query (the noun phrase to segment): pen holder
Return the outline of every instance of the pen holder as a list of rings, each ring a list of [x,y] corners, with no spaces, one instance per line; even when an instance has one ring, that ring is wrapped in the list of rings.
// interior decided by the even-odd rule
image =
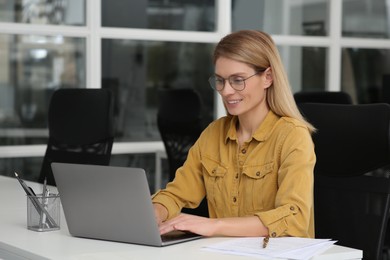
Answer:
[[[45,231],[60,230],[60,199],[59,194],[51,194],[47,196],[42,196],[42,194],[38,194],[34,196],[27,196],[27,227],[29,230],[40,231]]]

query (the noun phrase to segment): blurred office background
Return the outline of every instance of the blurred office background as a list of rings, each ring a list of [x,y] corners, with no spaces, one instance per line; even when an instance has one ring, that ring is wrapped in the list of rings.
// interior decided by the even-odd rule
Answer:
[[[28,180],[36,180],[40,170],[48,136],[47,125],[47,107],[53,91],[60,88],[111,88],[115,95],[115,127],[116,131],[111,165],[141,167],[146,169],[153,189],[163,184],[167,176],[164,148],[156,123],[157,103],[157,90],[167,88],[193,88],[201,94],[203,119],[206,123],[225,114],[224,108],[216,93],[209,87],[207,79],[213,72],[212,51],[219,39],[229,32],[244,29],[259,29],[270,33],[277,44],[291,81],[293,92],[304,90],[315,90],[344,91],[350,94],[355,103],[390,102],[390,0],[136,0],[0,0],[0,175],[12,175],[15,170]],[[156,172],[162,178],[161,183],[155,183]]]

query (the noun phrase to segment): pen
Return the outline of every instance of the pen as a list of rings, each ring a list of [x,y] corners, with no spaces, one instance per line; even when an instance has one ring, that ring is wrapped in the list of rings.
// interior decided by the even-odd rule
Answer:
[[[268,244],[270,236],[269,238],[269,235],[268,235],[264,237],[263,242],[263,248],[266,248]]]
[[[50,194],[49,189],[48,190],[46,187],[45,192],[43,196],[43,201],[44,207],[47,211],[48,200],[49,200],[48,198]],[[40,221],[40,226],[47,225],[46,220],[46,215],[44,212],[41,216]]]
[[[42,189],[42,198],[45,209],[47,209],[47,203],[48,199],[47,198],[48,194],[47,185],[47,178],[45,177]],[[43,227],[43,225],[47,224],[46,221],[46,215],[42,212],[41,216],[40,214],[39,226],[42,227]]]
[[[21,180],[16,172],[14,172],[15,175],[17,179],[21,185],[24,190],[25,190],[26,194],[30,195],[34,195],[33,190],[24,183],[23,180]]]
[[[28,196],[30,196],[30,199],[35,208],[40,215],[42,214],[41,208],[39,206],[39,202],[32,196],[36,196],[35,193],[31,187],[27,186],[23,180],[22,179],[21,180],[19,176],[15,171],[14,173],[17,179]]]
[[[42,204],[37,200],[35,194],[32,189],[32,188],[27,186],[22,179],[21,180],[16,172],[14,172],[15,175],[24,190],[25,190],[26,194],[30,196],[31,197],[29,197],[34,206],[39,214],[45,214],[48,219],[48,223],[50,227],[54,227],[57,225],[54,220],[49,214]]]

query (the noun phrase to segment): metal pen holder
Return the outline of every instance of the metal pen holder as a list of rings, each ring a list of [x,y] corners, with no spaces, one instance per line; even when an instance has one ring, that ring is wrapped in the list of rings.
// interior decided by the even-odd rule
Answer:
[[[60,199],[59,194],[51,194],[47,196],[43,196],[42,194],[38,194],[33,196],[27,195],[27,227],[29,230],[40,231],[51,231],[60,229]]]

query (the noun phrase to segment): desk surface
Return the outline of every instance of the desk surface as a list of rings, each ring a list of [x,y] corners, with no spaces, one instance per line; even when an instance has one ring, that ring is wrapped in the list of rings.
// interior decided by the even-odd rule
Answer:
[[[184,255],[186,260],[199,259],[255,259],[251,257],[229,255],[201,250],[203,246],[229,239],[230,238],[206,238],[184,243],[161,248],[104,241],[72,237],[69,233],[64,216],[62,211],[60,227],[62,228],[58,231],[40,232],[31,231],[26,228],[26,197],[20,185],[15,178],[0,176],[0,203],[1,207],[0,216],[0,259],[52,259],[67,260],[108,259],[181,259]],[[313,258],[314,260],[339,259],[362,259],[362,251],[335,245],[324,253]],[[27,183],[38,193],[41,189],[41,185],[36,183]]]

